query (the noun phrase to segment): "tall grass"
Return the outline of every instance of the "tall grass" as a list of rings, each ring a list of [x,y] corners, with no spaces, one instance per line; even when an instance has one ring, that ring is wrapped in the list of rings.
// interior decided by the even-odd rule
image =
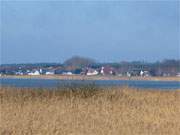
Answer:
[[[50,89],[26,88],[20,88],[2,87],[0,91],[0,100],[1,98],[0,111],[1,116],[0,123],[0,134],[5,135],[22,135],[27,134],[58,135],[176,135],[180,134],[180,90],[172,91],[139,90],[126,87],[98,87],[94,85],[66,85],[62,87]]]

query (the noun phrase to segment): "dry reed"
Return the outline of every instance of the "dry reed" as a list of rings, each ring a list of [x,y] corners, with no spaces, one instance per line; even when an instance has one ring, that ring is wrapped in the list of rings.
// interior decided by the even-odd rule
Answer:
[[[94,86],[82,86],[80,87],[72,86],[70,87],[64,87],[52,89],[18,88],[2,87],[0,91],[0,97],[1,101],[0,108],[0,135],[23,135],[25,134],[30,135],[98,135],[176,135],[180,134],[180,90],[172,91],[144,90],[139,90],[126,87],[121,87],[101,88]]]

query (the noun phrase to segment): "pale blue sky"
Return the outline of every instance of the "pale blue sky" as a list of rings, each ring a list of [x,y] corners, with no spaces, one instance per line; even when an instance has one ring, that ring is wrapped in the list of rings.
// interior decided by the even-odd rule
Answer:
[[[168,1],[150,2],[145,2],[141,1],[137,2],[124,2],[120,1],[108,2],[97,1],[81,2],[68,2],[52,1],[54,2],[32,1],[26,2],[20,1],[12,2],[14,1],[5,2],[1,2],[1,63],[22,63],[45,62],[62,62],[66,59],[74,55],[77,55],[94,58],[100,62],[113,62],[139,60],[152,61],[161,60],[166,58],[173,59],[171,58],[179,59],[180,44],[179,39],[180,35],[179,31],[180,27],[179,21],[180,17],[179,6],[179,2],[177,1],[172,2]]]

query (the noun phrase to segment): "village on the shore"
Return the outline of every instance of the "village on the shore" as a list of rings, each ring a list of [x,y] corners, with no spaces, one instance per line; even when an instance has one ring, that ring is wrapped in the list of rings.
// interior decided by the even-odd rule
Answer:
[[[165,60],[161,62],[152,63],[138,62],[131,62],[109,63],[95,63],[93,60],[85,58],[78,57],[74,57],[70,59],[69,59],[62,64],[54,63],[50,63],[28,64],[5,64],[0,66],[0,76],[13,75],[27,75],[31,76],[44,75],[80,75],[95,76],[99,75],[120,76],[125,76],[129,77],[134,76],[141,76],[145,77],[154,76],[180,76],[180,60]]]

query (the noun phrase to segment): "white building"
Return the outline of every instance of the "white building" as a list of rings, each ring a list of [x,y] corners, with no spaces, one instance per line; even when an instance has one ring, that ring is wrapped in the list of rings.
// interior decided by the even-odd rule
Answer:
[[[101,70],[100,72],[103,76],[104,74],[104,67],[101,67]]]
[[[140,74],[141,78],[144,74],[144,73],[141,69]]]
[[[72,75],[74,73],[70,72],[64,72],[61,74],[66,75]]]
[[[93,69],[89,69],[86,75],[90,76],[93,75],[98,75],[100,73],[98,71]]]
[[[18,75],[23,75],[23,72],[19,71],[14,74]]]
[[[42,69],[39,70],[40,74],[42,74]]]
[[[127,77],[131,77],[131,75],[128,71],[127,73]]]
[[[54,75],[54,72],[52,71],[48,71],[44,74],[49,75]]]
[[[148,71],[144,71],[144,75],[145,77],[149,77],[150,76],[150,72]]]
[[[28,75],[40,75],[40,72],[36,70],[36,71],[28,73]]]

